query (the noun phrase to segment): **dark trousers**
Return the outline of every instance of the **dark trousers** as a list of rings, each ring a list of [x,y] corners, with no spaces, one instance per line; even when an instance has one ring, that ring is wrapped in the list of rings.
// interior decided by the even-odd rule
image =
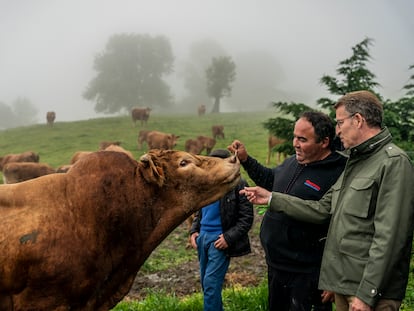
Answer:
[[[311,273],[297,273],[278,270],[268,267],[268,294],[269,310],[272,311],[332,311],[332,303],[330,302],[323,304],[321,301],[321,295],[322,291],[318,290],[318,286],[319,270]]]

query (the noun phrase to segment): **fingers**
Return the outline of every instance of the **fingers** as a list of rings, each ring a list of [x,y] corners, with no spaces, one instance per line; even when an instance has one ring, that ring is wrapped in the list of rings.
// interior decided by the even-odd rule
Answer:
[[[220,234],[218,238],[214,243],[215,248],[220,249],[218,250],[223,250],[227,248],[228,246],[228,245],[225,239],[223,234]]]
[[[229,151],[233,152],[233,153],[239,149],[244,148],[244,145],[240,142],[241,141],[235,140],[227,147]]]
[[[241,162],[242,162],[246,161],[247,157],[248,157],[246,149],[242,142],[241,142],[238,140],[234,140],[227,148],[229,151],[236,155]]]
[[[195,249],[197,249],[197,247],[196,238],[197,238],[199,234],[197,232],[193,233],[190,237],[190,242],[191,246]]]
[[[272,193],[265,189],[257,186],[253,186],[255,187],[244,187],[244,189],[240,190],[239,193],[240,195],[244,195],[249,201],[250,202],[257,205],[268,205],[269,203],[269,197]]]

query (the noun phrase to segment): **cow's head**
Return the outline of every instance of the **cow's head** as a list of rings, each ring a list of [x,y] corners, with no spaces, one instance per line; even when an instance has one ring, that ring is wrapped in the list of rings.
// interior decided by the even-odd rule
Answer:
[[[217,184],[232,184],[236,185],[240,176],[240,164],[234,155],[226,159],[222,159],[214,157],[199,156],[183,151],[153,149],[142,156],[139,161],[139,171],[143,178],[148,182],[163,187],[166,183],[180,187],[184,186],[189,188],[196,184],[200,185]]]

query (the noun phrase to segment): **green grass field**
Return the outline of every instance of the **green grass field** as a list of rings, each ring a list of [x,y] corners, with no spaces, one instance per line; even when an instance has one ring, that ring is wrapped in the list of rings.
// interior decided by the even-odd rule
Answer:
[[[271,116],[272,112],[252,112],[250,113],[234,113],[208,114],[202,117],[194,115],[161,115],[153,114],[144,128],[137,124],[135,128],[130,117],[121,117],[101,118],[72,122],[58,122],[52,127],[42,124],[0,131],[0,157],[10,153],[18,153],[30,150],[39,153],[40,161],[46,163],[56,168],[61,165],[68,164],[73,154],[77,151],[94,151],[98,150],[100,142],[105,140],[112,141],[121,141],[121,146],[132,152],[137,160],[146,150],[146,144],[142,150],[138,150],[137,137],[140,129],[157,130],[172,133],[180,136],[175,150],[184,150],[185,141],[198,135],[211,136],[211,126],[217,124],[224,124],[225,139],[218,139],[215,148],[226,148],[235,138],[244,142],[252,154],[261,161],[265,161],[267,153],[267,132],[261,124]]]

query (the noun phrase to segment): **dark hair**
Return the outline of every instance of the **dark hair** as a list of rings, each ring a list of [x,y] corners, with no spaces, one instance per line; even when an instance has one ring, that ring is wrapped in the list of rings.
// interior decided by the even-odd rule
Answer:
[[[373,93],[369,91],[363,90],[348,93],[341,97],[334,106],[335,110],[336,109],[341,106],[344,106],[346,111],[351,115],[358,113],[362,115],[365,119],[369,127],[377,127],[381,128],[383,117],[383,107],[381,102],[377,96]]]
[[[316,142],[321,142],[325,138],[329,138],[329,148],[334,151],[335,148],[334,143],[334,139],[336,134],[335,131],[335,127],[333,122],[331,118],[327,115],[321,112],[313,111],[306,111],[301,114],[300,117],[305,119],[311,123],[314,129],[316,137]]]

